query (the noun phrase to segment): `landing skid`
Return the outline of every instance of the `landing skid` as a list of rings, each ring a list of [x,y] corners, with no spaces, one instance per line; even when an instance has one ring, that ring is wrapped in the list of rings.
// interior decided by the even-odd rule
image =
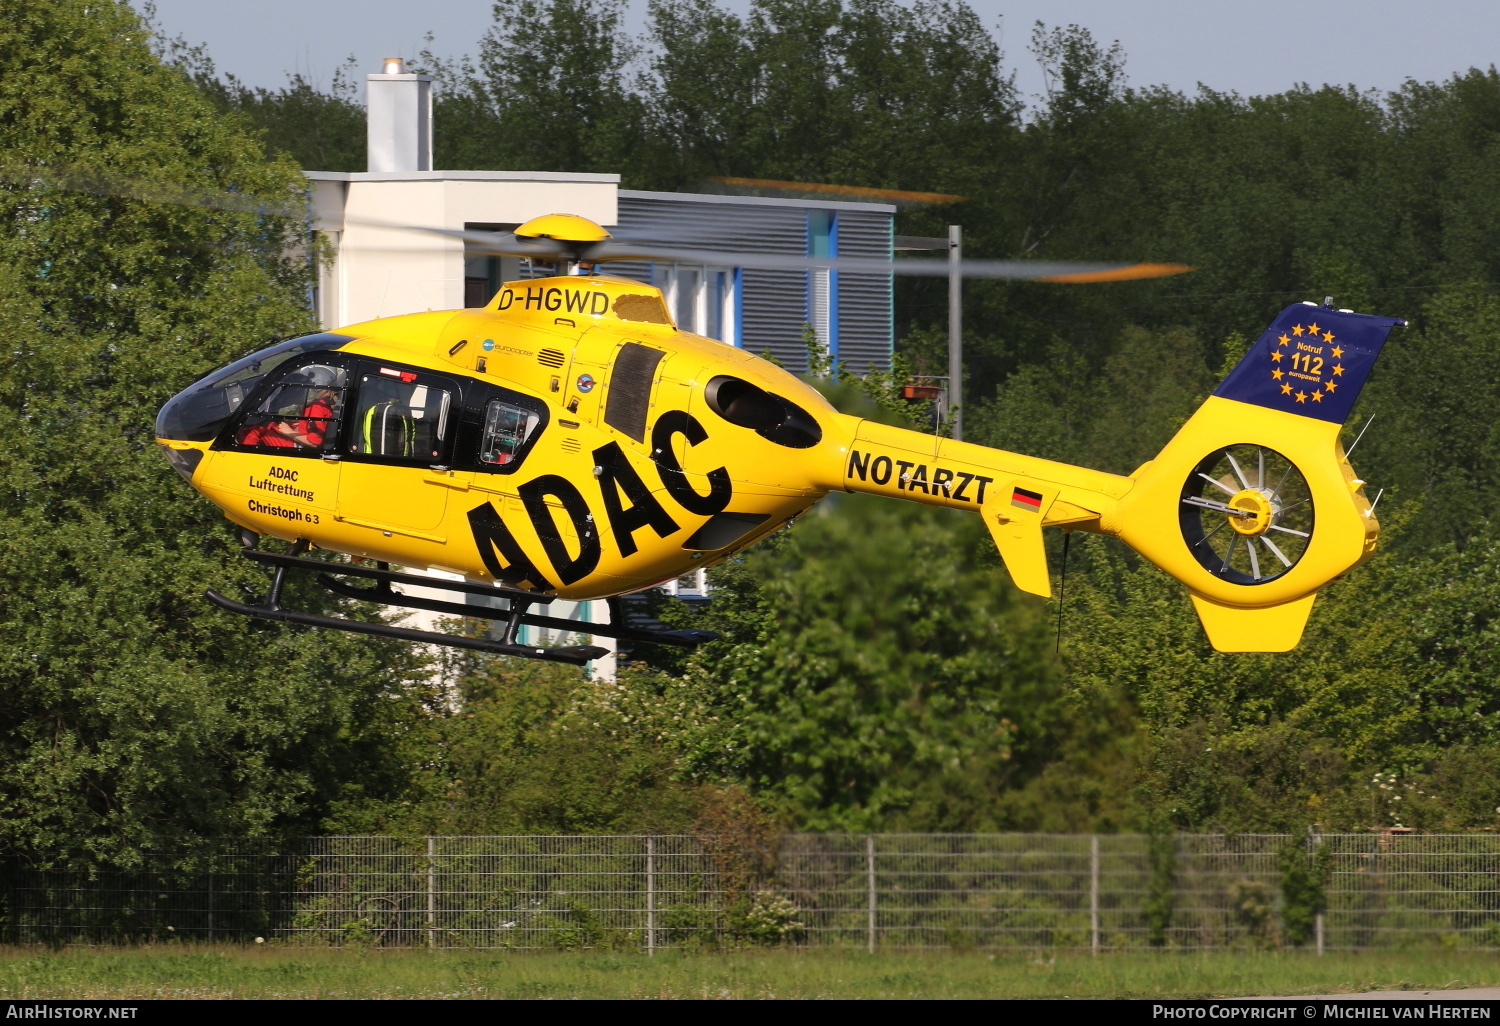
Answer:
[[[611,622],[596,624],[530,613],[530,606],[550,604],[552,597],[514,589],[438,579],[392,571],[385,562],[373,567],[331,563],[298,555],[304,549],[298,545],[291,554],[278,554],[247,547],[241,555],[276,568],[269,593],[255,604],[235,601],[209,589],[204,596],[220,607],[239,614],[264,619],[532,659],[580,665],[609,654],[609,649],[590,645],[542,647],[517,644],[518,628],[526,626],[689,648],[719,638],[715,632],[698,630],[651,630],[629,626],[618,596],[607,599]],[[305,613],[282,608],[280,595],[289,569],[314,570],[318,583],[333,593],[358,600],[402,608],[418,609],[461,617],[488,619],[505,626],[501,639],[465,637],[365,621]],[[479,595],[507,600],[508,606],[481,616],[482,610],[464,603],[409,595],[393,590],[396,583],[460,595]],[[359,586],[335,579],[335,575],[374,580],[374,586]]]

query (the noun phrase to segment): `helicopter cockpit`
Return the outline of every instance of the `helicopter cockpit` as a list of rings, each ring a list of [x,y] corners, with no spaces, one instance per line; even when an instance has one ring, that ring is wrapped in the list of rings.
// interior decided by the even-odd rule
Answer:
[[[255,393],[267,375],[296,356],[314,351],[336,349],[353,340],[351,336],[328,333],[319,333],[289,340],[259,351],[201,378],[167,402],[159,412],[155,427],[157,438],[193,442],[209,442],[219,437],[246,399]],[[195,449],[177,450],[168,448],[167,452],[174,468],[189,480],[202,454]]]
[[[422,368],[333,351],[354,340],[351,336],[323,333],[290,340],[256,353],[198,381],[168,402],[158,416],[156,430],[175,469],[190,481],[203,452],[195,447],[172,448],[171,442],[210,442],[215,449],[341,461],[346,464],[448,466],[503,475],[516,471],[549,420],[544,403],[487,381],[460,380]]]
[[[170,400],[159,412],[156,422],[156,437],[188,441],[207,442],[216,438],[246,398],[256,390],[266,375],[293,357],[311,351],[336,349],[353,340],[352,337],[327,332],[292,339],[252,354],[202,378]]]

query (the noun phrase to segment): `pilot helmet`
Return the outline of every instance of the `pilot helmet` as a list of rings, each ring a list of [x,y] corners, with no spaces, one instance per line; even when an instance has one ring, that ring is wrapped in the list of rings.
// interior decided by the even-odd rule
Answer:
[[[342,372],[338,369],[324,365],[309,365],[301,369],[291,376],[291,381],[321,389],[332,389],[338,387],[342,377]]]

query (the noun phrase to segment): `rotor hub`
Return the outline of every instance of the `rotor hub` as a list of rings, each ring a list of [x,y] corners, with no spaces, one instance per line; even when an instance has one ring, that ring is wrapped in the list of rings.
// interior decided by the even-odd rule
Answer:
[[[1238,515],[1229,514],[1229,523],[1234,531],[1245,537],[1257,537],[1267,532],[1280,512],[1280,505],[1273,493],[1266,489],[1246,488],[1236,493],[1226,504],[1232,509],[1239,511]]]
[[[533,218],[514,229],[514,235],[530,238],[549,238],[560,241],[578,243],[593,243],[611,238],[611,234],[594,221],[577,215],[563,214],[550,214]]]

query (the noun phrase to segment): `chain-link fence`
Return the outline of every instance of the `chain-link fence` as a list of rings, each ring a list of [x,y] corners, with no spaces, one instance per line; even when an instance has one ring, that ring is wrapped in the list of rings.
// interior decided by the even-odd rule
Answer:
[[[1,892],[5,931],[14,942],[91,942],[166,938],[452,948],[636,948],[778,942],[874,949],[950,948],[1119,950],[1160,946],[1183,949],[1276,947],[1297,940],[1322,949],[1365,949],[1422,944],[1500,948],[1500,837],[1493,835],[1269,835],[785,835],[770,861],[755,864],[686,836],[331,837],[286,844],[222,843],[195,853],[147,852],[136,869],[88,874],[9,865]],[[1313,926],[1300,938],[1292,922],[1299,913]]]

